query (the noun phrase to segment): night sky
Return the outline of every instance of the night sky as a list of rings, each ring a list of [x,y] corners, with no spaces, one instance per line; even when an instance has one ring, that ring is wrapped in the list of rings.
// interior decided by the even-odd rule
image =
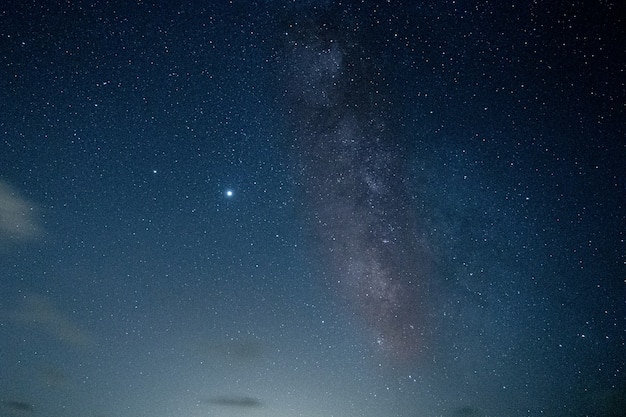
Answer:
[[[0,417],[143,417],[198,416],[335,417],[569,417],[626,415],[626,68],[624,6],[618,1],[206,1],[62,1],[7,0],[0,5]]]

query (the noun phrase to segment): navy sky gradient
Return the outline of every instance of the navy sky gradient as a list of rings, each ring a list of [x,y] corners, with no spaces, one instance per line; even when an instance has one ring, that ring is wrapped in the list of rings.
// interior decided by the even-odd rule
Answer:
[[[623,6],[617,2],[361,1],[192,1],[184,2],[125,1],[77,2],[5,1],[0,8],[0,416],[101,417],[238,416],[307,417],[417,417],[624,416],[626,317],[626,165]]]

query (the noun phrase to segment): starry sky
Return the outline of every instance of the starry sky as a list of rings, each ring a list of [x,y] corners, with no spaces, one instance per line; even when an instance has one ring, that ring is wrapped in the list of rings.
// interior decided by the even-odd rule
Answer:
[[[413,417],[624,416],[626,392],[626,181],[624,7],[615,1],[288,1],[8,1],[0,6],[0,416],[69,417],[269,416],[276,417]]]

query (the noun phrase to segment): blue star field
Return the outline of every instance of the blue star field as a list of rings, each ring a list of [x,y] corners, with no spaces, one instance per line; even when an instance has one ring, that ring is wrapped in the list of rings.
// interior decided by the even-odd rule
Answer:
[[[623,416],[626,409],[626,165],[623,7],[618,2],[362,1],[78,1],[67,2],[9,1],[0,4],[0,416],[99,417],[239,416],[292,417],[543,417]]]

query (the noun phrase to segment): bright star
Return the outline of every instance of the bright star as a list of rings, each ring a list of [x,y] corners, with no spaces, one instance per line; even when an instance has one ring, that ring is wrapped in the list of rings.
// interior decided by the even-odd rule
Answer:
[[[233,197],[234,193],[233,190],[228,189],[228,190],[225,191],[226,198],[227,197]]]

